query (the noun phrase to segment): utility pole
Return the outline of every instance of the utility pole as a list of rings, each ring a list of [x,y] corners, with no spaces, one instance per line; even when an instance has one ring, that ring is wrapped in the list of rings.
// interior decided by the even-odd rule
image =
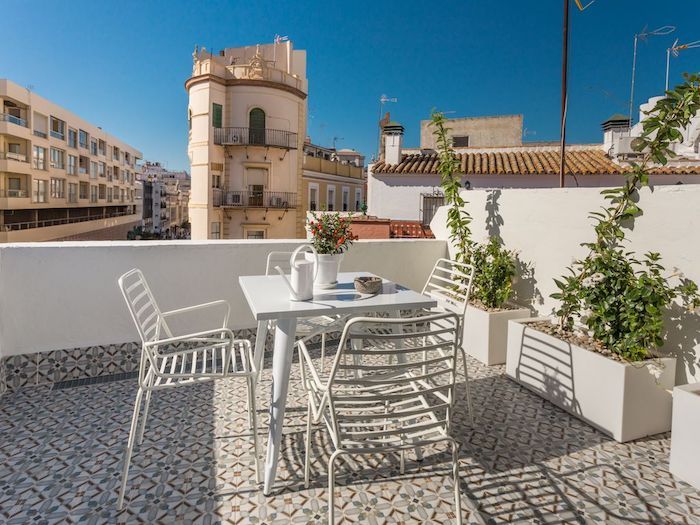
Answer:
[[[559,184],[560,189],[565,186],[565,153],[566,131],[567,92],[568,47],[569,10],[569,0],[564,0],[563,33],[562,77],[561,100],[561,119],[560,136],[561,140]]]

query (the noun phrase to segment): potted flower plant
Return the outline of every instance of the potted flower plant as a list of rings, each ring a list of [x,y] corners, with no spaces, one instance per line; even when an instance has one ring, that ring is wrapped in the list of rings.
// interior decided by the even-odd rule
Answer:
[[[308,221],[307,227],[311,235],[312,244],[317,253],[318,261],[318,269],[315,281],[315,285],[322,288],[332,288],[337,282],[337,275],[344,252],[348,249],[354,240],[351,230],[351,222],[348,217],[344,217],[337,213],[311,213],[311,217]],[[314,254],[307,254],[308,257]]]
[[[503,364],[506,358],[507,326],[509,320],[522,318],[530,315],[530,309],[511,303],[512,285],[516,272],[515,254],[504,246],[499,235],[491,235],[486,243],[478,244],[472,240],[470,227],[471,217],[460,194],[459,166],[452,147],[444,115],[433,111],[432,119],[440,160],[438,169],[441,175],[441,185],[448,205],[447,222],[454,251],[453,257],[456,261],[472,265],[475,271],[469,302],[467,306],[463,329],[463,345],[467,353],[487,365]]]
[[[692,309],[700,305],[697,285],[676,272],[667,276],[658,253],[648,253],[640,257],[625,246],[625,231],[641,213],[639,188],[648,185],[648,173],[651,162],[663,165],[673,153],[670,147],[700,108],[700,76],[693,75],[659,102],[644,121],[642,135],[633,142],[634,149],[643,154],[641,163],[633,165],[623,186],[601,191],[609,205],[590,215],[595,221],[596,240],[582,245],[589,250],[585,258],[575,261],[566,276],[555,281],[560,291],[551,296],[560,301],[556,319],[531,319],[509,322],[506,374],[523,385],[622,442],[670,430],[672,399],[670,392],[675,383],[675,358],[661,356],[659,350],[663,343],[664,315],[675,300]]]

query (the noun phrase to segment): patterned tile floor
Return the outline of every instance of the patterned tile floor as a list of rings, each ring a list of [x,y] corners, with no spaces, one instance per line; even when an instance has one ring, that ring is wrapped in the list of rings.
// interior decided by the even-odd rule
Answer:
[[[118,512],[115,505],[123,446],[126,440],[136,381],[128,380],[56,390],[42,385],[7,394],[0,401],[0,523],[18,524],[81,523],[253,523],[258,524],[325,523],[328,444],[323,432],[316,432],[314,446],[318,459],[312,467],[313,486],[306,491],[302,484],[304,401],[299,389],[292,384],[278,491],[268,498],[254,485],[252,445],[246,431],[244,383],[232,379],[156,394],[144,444],[135,452],[125,510]],[[462,504],[467,523],[573,523],[700,524],[700,493],[668,474],[669,437],[663,434],[622,446],[506,379],[500,367],[487,368],[470,362],[475,409],[475,426],[471,427],[461,398],[456,415],[454,434],[462,443]],[[399,475],[397,458],[378,458],[352,462],[339,479],[338,515],[343,523],[453,523],[454,517],[448,455],[437,452],[420,463],[410,461],[405,475]],[[261,384],[259,399],[263,415],[270,386],[269,372]],[[294,381],[298,381],[298,367],[293,367]]]

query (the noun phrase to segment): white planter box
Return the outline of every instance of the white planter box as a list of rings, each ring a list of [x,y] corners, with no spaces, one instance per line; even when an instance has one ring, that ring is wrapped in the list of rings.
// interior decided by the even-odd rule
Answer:
[[[673,419],[671,441],[670,472],[700,490],[700,454],[697,449],[700,441],[700,383],[676,386],[673,392]]]
[[[620,443],[667,431],[671,428],[672,398],[670,390],[674,386],[676,358],[661,358],[660,363],[664,368],[658,380],[653,377],[646,366],[622,363],[540,332],[524,323],[535,319],[509,321],[506,372],[509,377],[558,406],[609,435]]]
[[[464,328],[464,338],[463,343],[466,353],[487,365],[494,365],[506,363],[506,356],[508,321],[514,319],[521,319],[530,316],[530,309],[521,307],[505,310],[490,312],[469,305],[466,312]]]

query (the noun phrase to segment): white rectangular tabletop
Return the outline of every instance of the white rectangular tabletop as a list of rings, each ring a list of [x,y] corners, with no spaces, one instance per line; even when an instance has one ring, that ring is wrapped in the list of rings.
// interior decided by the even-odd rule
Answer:
[[[438,304],[435,300],[405,287],[384,279],[381,293],[374,295],[361,294],[355,290],[353,282],[356,276],[374,276],[367,272],[340,272],[338,276],[338,284],[332,289],[314,289],[313,299],[309,301],[292,301],[287,286],[280,275],[240,276],[238,280],[256,321],[295,318],[337,314],[341,315],[364,312],[410,309],[432,308]]]

